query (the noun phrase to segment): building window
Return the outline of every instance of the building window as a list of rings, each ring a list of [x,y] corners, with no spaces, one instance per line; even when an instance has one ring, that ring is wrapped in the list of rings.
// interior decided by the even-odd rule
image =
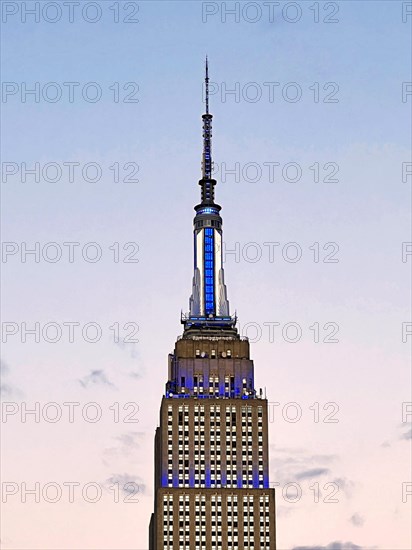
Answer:
[[[165,549],[169,550],[173,550],[173,495],[167,495],[167,494],[163,496],[163,545]]]

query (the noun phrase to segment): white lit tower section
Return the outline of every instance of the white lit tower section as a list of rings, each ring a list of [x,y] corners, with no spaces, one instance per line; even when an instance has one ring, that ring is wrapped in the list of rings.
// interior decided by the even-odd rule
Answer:
[[[221,207],[214,202],[214,187],[217,181],[212,178],[212,154],[211,149],[212,127],[212,116],[209,112],[209,82],[207,60],[206,62],[206,113],[202,116],[203,122],[203,143],[202,178],[199,182],[201,189],[201,203],[195,207],[196,215],[194,219],[194,266],[193,289],[189,304],[190,311],[188,320],[189,324],[210,320],[226,322],[230,321],[226,287],[224,281],[222,241],[222,219],[219,214]]]

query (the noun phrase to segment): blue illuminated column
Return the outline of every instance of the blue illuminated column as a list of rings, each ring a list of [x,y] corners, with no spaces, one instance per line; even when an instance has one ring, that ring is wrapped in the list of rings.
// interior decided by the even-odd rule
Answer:
[[[205,317],[208,322],[213,318],[229,316],[229,305],[224,277],[222,242],[222,219],[219,214],[220,206],[215,204],[206,206],[201,204],[195,207],[196,213],[194,220],[194,272],[192,294],[189,303],[191,317]]]
[[[215,301],[214,296],[215,292],[214,275],[214,231],[211,227],[204,230],[204,277],[205,285],[204,283],[205,295],[205,315],[215,315]]]

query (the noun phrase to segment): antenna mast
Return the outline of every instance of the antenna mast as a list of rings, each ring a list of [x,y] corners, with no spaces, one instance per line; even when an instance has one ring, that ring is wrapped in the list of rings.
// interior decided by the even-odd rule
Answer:
[[[208,66],[208,59],[206,55],[205,75],[205,86],[206,106],[206,114],[209,114],[209,85]]]
[[[203,180],[210,180],[212,177],[212,156],[211,149],[212,127],[212,120],[213,116],[209,113],[209,83],[208,64],[208,60],[206,56],[205,73],[205,95],[206,113],[202,116],[203,122],[203,148],[202,171],[202,176]],[[202,197],[202,201],[204,200],[213,202],[213,194],[206,193],[206,196]]]

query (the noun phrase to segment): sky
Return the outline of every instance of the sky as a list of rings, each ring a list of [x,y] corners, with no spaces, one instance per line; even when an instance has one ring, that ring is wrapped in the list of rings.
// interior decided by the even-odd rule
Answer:
[[[411,359],[410,272],[412,253],[410,226],[411,182],[411,3],[394,1],[292,2],[110,2],[2,2],[2,180],[1,547],[14,550],[148,550],[148,523],[153,506],[153,439],[167,376],[167,359],[181,330],[180,313],[188,310],[193,264],[192,217],[200,196],[202,85],[205,55],[209,55],[217,202],[223,206],[225,275],[232,314],[237,313],[239,333],[250,338],[257,387],[265,390],[269,402],[270,480],[277,491],[277,550],[407,550],[411,548]]]

